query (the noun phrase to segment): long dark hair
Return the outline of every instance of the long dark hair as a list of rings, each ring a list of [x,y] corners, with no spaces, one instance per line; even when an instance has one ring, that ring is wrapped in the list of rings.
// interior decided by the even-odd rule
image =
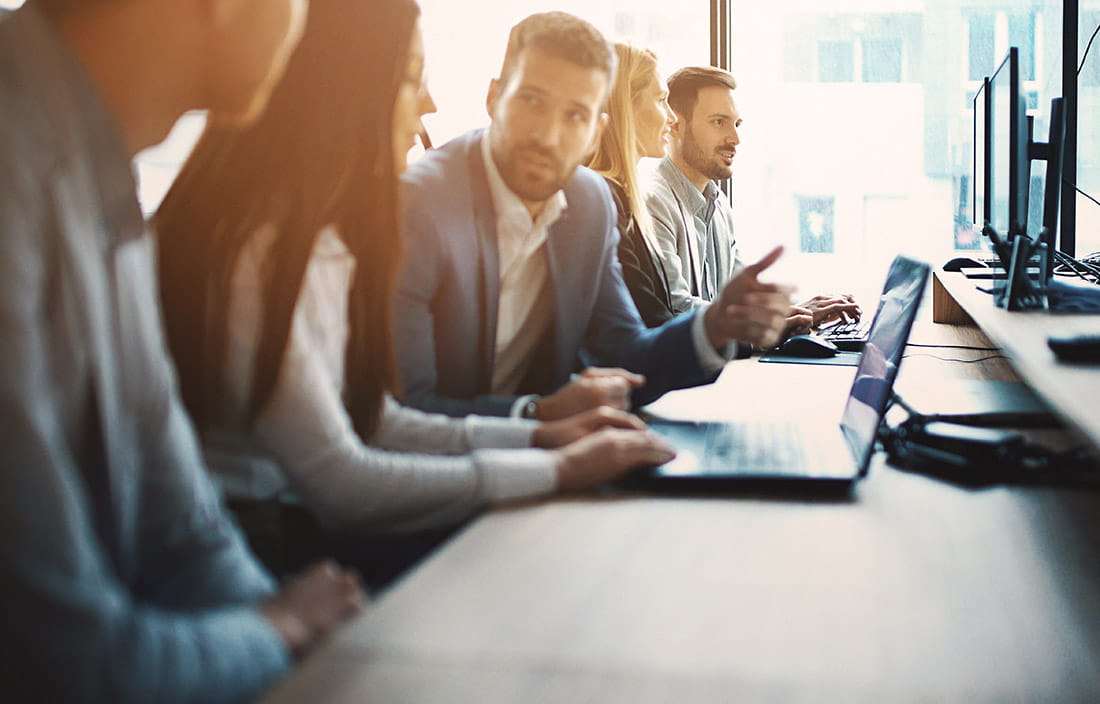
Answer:
[[[359,435],[369,440],[377,426],[384,392],[396,392],[397,380],[392,339],[392,298],[400,256],[399,205],[392,139],[393,112],[398,88],[406,73],[410,34],[420,10],[412,0],[311,0],[305,33],[263,115],[245,130],[215,122],[210,123],[154,217],[159,246],[159,276],[168,342],[178,367],[183,398],[200,428],[217,420],[227,405],[228,303],[232,276],[244,247],[262,226],[274,226],[275,235],[261,266],[261,314],[247,409],[248,418],[253,421],[272,395],[287,347],[293,314],[313,246],[324,227],[333,225],[358,263],[348,300],[349,337],[345,355],[345,405]]]

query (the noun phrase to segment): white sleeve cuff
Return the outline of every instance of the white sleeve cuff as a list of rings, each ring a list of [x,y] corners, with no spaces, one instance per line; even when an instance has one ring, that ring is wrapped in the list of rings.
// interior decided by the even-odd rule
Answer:
[[[730,343],[720,352],[715,350],[709,342],[705,329],[704,312],[705,308],[698,308],[693,319],[691,331],[698,360],[705,371],[714,373],[721,370],[725,364],[736,356],[738,351],[738,345],[735,341]]]
[[[483,484],[483,495],[489,502],[498,502],[550,493],[556,488],[556,470],[551,451],[533,449],[521,450],[480,450],[474,453],[474,460],[480,472]]]
[[[471,449],[486,448],[529,448],[532,444],[534,431],[538,424],[538,421],[512,417],[504,418],[472,415],[465,418],[466,430]]]

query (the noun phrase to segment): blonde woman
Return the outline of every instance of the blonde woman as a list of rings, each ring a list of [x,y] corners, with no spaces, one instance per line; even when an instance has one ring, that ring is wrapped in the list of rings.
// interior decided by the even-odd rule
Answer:
[[[657,327],[676,315],[672,307],[668,281],[655,247],[650,242],[650,218],[639,186],[638,165],[642,157],[664,157],[668,148],[673,114],[667,103],[668,89],[658,70],[656,57],[651,51],[617,43],[614,47],[618,57],[618,68],[614,86],[608,98],[607,110],[609,122],[588,165],[608,181],[618,212],[618,226],[621,236],[618,251],[626,283],[643,320],[648,327]]]

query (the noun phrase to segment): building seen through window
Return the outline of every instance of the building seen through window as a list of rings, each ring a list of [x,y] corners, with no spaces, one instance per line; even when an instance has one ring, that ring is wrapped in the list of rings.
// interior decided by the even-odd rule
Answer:
[[[804,291],[835,289],[836,282],[867,280],[869,292],[899,250],[931,262],[943,262],[959,249],[986,247],[985,241],[974,230],[972,182],[973,96],[983,77],[992,74],[1011,46],[1020,47],[1024,87],[1038,134],[1046,135],[1050,99],[1061,94],[1061,0],[938,3],[889,0],[873,4],[852,0],[823,4],[806,0],[764,4],[743,0],[732,0],[732,70],[740,84],[735,94],[744,123],[733,173],[732,188],[738,243],[751,255],[781,241],[789,251],[782,264]]]

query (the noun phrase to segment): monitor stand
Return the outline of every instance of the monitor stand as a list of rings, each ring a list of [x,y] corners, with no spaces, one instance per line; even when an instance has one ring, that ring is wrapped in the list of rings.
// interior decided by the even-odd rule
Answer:
[[[994,289],[995,302],[997,306],[1011,311],[1032,310],[1048,310],[1046,283],[1049,279],[1047,252],[1047,245],[1041,241],[1035,242],[1025,235],[1017,235],[1007,242],[991,227],[987,225],[985,229],[993,242],[994,248],[1006,272],[1004,283],[996,285]],[[1038,276],[1035,280],[1028,275],[1028,266],[1034,256],[1038,259]]]

